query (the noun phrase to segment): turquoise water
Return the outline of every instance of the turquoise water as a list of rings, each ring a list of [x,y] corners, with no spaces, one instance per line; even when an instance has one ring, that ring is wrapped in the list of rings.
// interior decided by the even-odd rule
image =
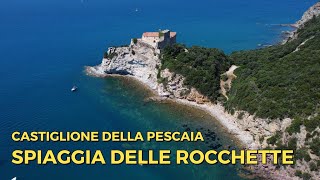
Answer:
[[[214,145],[223,145],[219,149],[229,147],[234,149],[235,145],[218,124],[205,114],[198,113],[189,108],[168,104],[148,103],[144,102],[147,92],[134,83],[121,79],[102,79],[85,76],[83,72],[83,65],[94,65],[100,63],[103,51],[109,46],[127,44],[130,38],[140,36],[143,31],[151,31],[159,29],[169,28],[178,32],[178,41],[191,45],[199,45],[221,48],[228,53],[234,50],[256,48],[258,44],[271,44],[279,41],[281,37],[280,33],[283,29],[275,24],[291,23],[299,19],[303,12],[316,1],[261,1],[238,1],[234,0],[220,1],[214,0],[182,1],[119,0],[115,1],[63,0],[47,1],[36,0],[24,1],[12,0],[0,2],[0,151],[0,179],[9,179],[16,176],[20,179],[128,179],[136,178],[143,179],[181,179],[240,179],[236,167],[228,166],[189,165],[181,166],[99,166],[52,166],[54,165],[38,166],[33,163],[29,166],[15,166],[11,164],[11,152],[15,149],[53,149],[57,151],[61,149],[100,149],[104,150],[132,148],[161,149],[196,149],[207,150]],[[207,139],[207,143],[168,143],[146,144],[138,143],[132,144],[110,143],[13,143],[10,135],[14,131],[136,131],[160,130],[183,131],[189,128],[193,131],[215,131],[215,140]],[[70,89],[74,83],[80,88],[77,93],[70,93]]]

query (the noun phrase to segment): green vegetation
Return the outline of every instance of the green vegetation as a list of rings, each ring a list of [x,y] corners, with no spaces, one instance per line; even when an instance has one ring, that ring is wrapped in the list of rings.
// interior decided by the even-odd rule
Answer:
[[[234,109],[233,108],[230,112],[231,115],[234,115],[235,113]]]
[[[201,93],[206,96],[213,102],[220,101],[229,113],[233,114],[240,111],[238,115],[238,119],[242,119],[245,111],[259,118],[277,119],[292,118],[293,122],[285,131],[290,135],[300,132],[301,126],[305,126],[307,131],[305,146],[298,148],[296,136],[287,137],[288,141],[283,142],[281,138],[284,134],[280,130],[267,140],[268,145],[267,149],[274,147],[278,149],[291,149],[295,150],[294,160],[303,160],[309,163],[309,169],[316,172],[320,166],[320,161],[315,159],[311,154],[320,157],[320,143],[319,132],[315,131],[320,125],[320,82],[319,78],[320,72],[320,16],[314,18],[306,23],[304,27],[298,30],[297,38],[290,41],[284,44],[280,44],[261,49],[234,52],[229,56],[225,55],[221,50],[210,48],[205,48],[194,46],[187,49],[184,45],[178,44],[166,47],[161,54],[162,67],[158,69],[168,68],[171,71],[183,75],[186,79],[184,83],[195,88]],[[237,77],[232,83],[232,87],[228,93],[229,101],[220,94],[220,80],[225,80],[228,78],[222,74],[227,71],[232,64],[239,66],[234,73]],[[300,171],[296,171],[295,175],[304,179],[311,179],[311,174]],[[158,76],[159,82],[164,82],[167,80],[162,79],[159,71]],[[263,142],[263,137],[258,140]]]
[[[302,177],[302,171],[300,170],[296,170],[295,175],[295,176]]]
[[[159,31],[159,37],[165,36],[163,35],[165,34],[161,31]]]
[[[305,120],[304,123],[304,124],[306,127],[307,131],[311,132],[315,130],[316,128],[320,126],[320,116],[317,116],[309,120]]]
[[[320,83],[319,79],[320,69],[320,17],[311,19],[303,28],[298,30],[299,34],[297,38],[285,44],[261,49],[235,52],[228,56],[218,49],[197,47],[193,46],[186,51],[184,45],[177,44],[173,46],[165,48],[162,54],[162,69],[167,68],[186,77],[186,84],[194,87],[203,94],[209,97],[212,101],[221,100],[229,112],[242,110],[261,118],[282,119],[287,117],[291,118],[300,117],[304,118],[319,112],[318,105],[320,98]],[[233,82],[231,90],[228,93],[229,100],[225,102],[224,98],[219,98],[220,78],[227,78],[221,76],[232,64],[235,64],[241,67],[235,70],[237,77]],[[303,121],[297,118],[288,130],[290,134],[295,133],[300,131],[300,125],[304,124],[308,130],[317,128],[320,122],[320,117],[317,117],[313,120]]]
[[[295,172],[295,176],[302,178],[304,180],[309,180],[311,177],[312,176],[308,173],[300,171],[302,170],[298,170]]]
[[[297,148],[297,138],[291,138],[288,143],[288,147],[287,145],[288,148],[286,149],[296,150]]]
[[[276,132],[276,134],[271,137],[268,139],[267,138],[267,143],[270,144],[274,145],[277,141],[279,139],[280,139],[281,134],[278,130],[278,132]]]
[[[311,171],[317,171],[318,169],[318,168],[315,162],[310,162],[309,165]]]
[[[301,178],[304,180],[310,180],[311,179],[311,175],[308,173],[305,172],[303,173]]]
[[[158,78],[157,82],[159,83],[163,83],[164,84],[164,88],[167,83],[167,78],[161,78],[163,77],[159,78]]]
[[[168,68],[170,71],[175,72],[182,75],[186,78],[185,83],[186,85],[194,87],[201,93],[206,96],[212,101],[216,101],[220,94],[219,92],[220,88],[220,75],[224,73],[231,66],[231,62],[229,58],[221,51],[217,49],[211,48],[206,48],[195,46],[188,48],[188,51],[186,51],[186,47],[180,44],[176,44],[172,46],[167,46],[163,51],[161,60],[162,62],[162,69]]]
[[[106,51],[104,54],[104,58],[111,59],[116,56],[119,55],[115,52],[109,53],[109,55]]]
[[[136,44],[137,42],[137,38],[133,38],[133,43]]]
[[[320,126],[320,116],[315,116],[317,117],[311,118],[312,119],[308,120],[309,119],[303,120],[299,117],[295,118],[292,122],[290,126],[285,130],[291,135],[294,133],[299,133],[300,131],[300,126],[303,125],[305,126],[307,131],[310,132],[314,131],[316,128]],[[308,133],[306,138],[308,139],[313,137],[317,132],[316,131],[312,133],[313,134]]]
[[[306,135],[306,139],[304,140],[308,141],[309,139],[313,137],[311,133],[308,132]]]
[[[103,58],[107,58],[108,56],[108,52],[104,52],[103,57]]]
[[[310,144],[311,153],[316,155],[319,156],[320,156],[320,138],[318,137],[314,139],[313,139],[311,143]]]
[[[295,118],[292,122],[291,124],[286,130],[290,135],[294,133],[299,133],[300,131],[300,127],[303,123],[304,122],[300,119],[302,118]]]
[[[233,52],[231,56],[237,66],[241,66],[234,72],[239,77],[234,80],[232,88],[228,95],[230,100],[226,102],[226,107],[229,109],[245,110],[251,114],[256,114],[258,117],[274,119],[279,118],[313,115],[317,110],[317,106],[320,99],[320,83],[319,79],[320,69],[320,17],[313,19],[306,24],[304,28],[299,30],[298,38],[283,45],[277,45],[270,47],[256,50]],[[300,44],[305,41],[304,45],[299,47],[299,51],[294,52]]]
[[[243,111],[239,113],[237,117],[239,119],[243,119],[243,118],[245,114]],[[234,112],[234,109],[230,110],[232,111],[233,110]]]
[[[310,157],[306,148],[303,148],[299,149],[295,151],[295,155],[294,156],[295,160],[301,160],[303,159],[308,162],[309,161],[311,160],[311,157]]]

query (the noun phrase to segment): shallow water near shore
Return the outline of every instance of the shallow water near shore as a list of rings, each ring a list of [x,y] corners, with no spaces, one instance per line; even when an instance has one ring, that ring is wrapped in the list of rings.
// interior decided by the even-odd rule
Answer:
[[[53,124],[60,123],[65,125],[63,131],[71,130],[86,131],[120,131],[129,132],[166,131],[195,132],[199,131],[203,133],[206,142],[152,142],[148,143],[144,142],[131,142],[71,143],[20,143],[20,144],[8,142],[12,146],[7,150],[7,155],[9,155],[10,150],[17,149],[22,146],[25,149],[40,149],[45,150],[52,149],[56,152],[62,149],[68,149],[73,150],[78,149],[103,150],[107,159],[111,149],[119,149],[123,150],[130,149],[154,150],[169,149],[173,152],[171,161],[173,162],[172,166],[133,165],[129,166],[122,165],[118,166],[105,165],[85,166],[64,166],[60,165],[56,166],[48,165],[39,167],[33,163],[29,166],[13,166],[7,161],[2,161],[4,166],[8,168],[7,173],[27,179],[47,176],[47,173],[56,172],[45,179],[51,179],[64,178],[66,170],[71,178],[89,179],[95,173],[94,177],[98,178],[103,178],[106,174],[111,178],[117,178],[126,179],[134,177],[144,179],[158,177],[154,179],[164,179],[183,176],[189,179],[227,177],[231,179],[239,179],[237,170],[234,166],[210,165],[174,165],[174,152],[179,149],[190,151],[198,149],[204,151],[211,149],[221,150],[222,149],[235,149],[236,145],[230,137],[223,133],[224,129],[218,124],[205,112],[171,102],[159,102],[145,101],[152,94],[149,90],[142,87],[140,83],[134,81],[130,78],[116,78],[112,77],[104,78],[96,78],[83,75],[80,81],[79,91],[71,94],[68,101],[71,109],[82,109],[81,107],[93,108],[96,110],[90,113],[80,112],[74,116],[86,116],[86,121],[77,122],[76,119],[71,121],[73,117],[60,119],[56,119],[56,122],[50,122],[42,123],[41,128],[36,125],[36,128],[23,125],[13,128],[15,130],[40,130],[44,129],[48,131],[59,130],[55,128],[52,128]],[[92,101],[83,102],[78,98],[85,97]],[[28,174],[29,171],[36,171],[37,173]],[[41,123],[40,117],[36,123]],[[10,177],[6,175],[6,180]]]
[[[102,55],[108,46],[127,44],[132,37],[139,37],[143,31],[153,31],[168,28],[178,32],[178,41],[190,45],[200,45],[208,47],[218,47],[229,53],[234,50],[256,48],[258,44],[271,44],[279,41],[283,28],[277,25],[296,22],[307,8],[316,2],[316,0],[288,1],[239,1],[235,0],[221,1],[200,0],[195,3],[191,1],[162,1],[136,0],[103,1],[74,0],[66,1],[61,0],[47,1],[34,0],[26,1],[12,1],[0,1],[0,109],[0,179],[10,179],[14,177],[27,180],[32,179],[146,179],[242,179],[238,176],[237,167],[231,166],[209,165],[155,166],[123,165],[117,166],[105,165],[83,166],[71,165],[67,166],[57,165],[40,166],[35,164],[16,166],[11,164],[11,154],[14,149],[52,150],[99,149],[105,152],[115,149],[182,149],[190,150],[195,149],[203,150],[237,148],[232,139],[217,122],[205,113],[185,106],[169,103],[148,102],[144,101],[150,92],[134,82],[119,78],[97,78],[86,76],[83,72],[84,65],[95,65],[101,62]],[[19,131],[157,131],[200,131],[205,133],[205,142],[175,143],[27,143],[19,143],[11,141],[11,132]],[[74,84],[79,87],[77,92],[71,94],[70,89]]]

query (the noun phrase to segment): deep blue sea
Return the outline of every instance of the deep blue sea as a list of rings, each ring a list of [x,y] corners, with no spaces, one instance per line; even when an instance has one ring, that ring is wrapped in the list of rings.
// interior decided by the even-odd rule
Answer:
[[[68,166],[56,165],[39,166],[34,163],[28,166],[23,165],[19,166],[11,164],[11,152],[16,149],[52,149],[56,151],[63,149],[100,149],[106,152],[112,149],[186,149],[191,150],[196,149],[207,150],[218,144],[225,148],[236,148],[235,143],[214,120],[202,112],[196,112],[190,108],[171,104],[148,103],[144,101],[148,93],[137,84],[125,79],[108,78],[104,79],[89,77],[83,73],[83,66],[99,64],[103,53],[108,46],[128,44],[131,37],[140,37],[143,31],[154,31],[167,28],[178,32],[178,41],[186,44],[220,48],[229,53],[235,50],[257,48],[257,44],[273,44],[281,41],[281,31],[286,30],[277,24],[292,23],[299,19],[304,11],[317,0],[267,0],[199,0],[195,1],[169,0],[156,1],[148,0],[45,0],[0,0],[0,180],[8,180],[14,177],[27,180],[40,179],[148,179],[241,179],[238,175],[237,168],[233,166],[186,165],[178,166],[151,166],[127,165],[113,166],[109,165],[81,166],[72,165]],[[215,139],[206,138],[206,142],[184,143],[19,143],[11,141],[11,132],[16,131],[167,131],[183,131],[189,128],[193,131],[213,132]],[[76,93],[71,93],[70,89],[75,83],[79,88]]]

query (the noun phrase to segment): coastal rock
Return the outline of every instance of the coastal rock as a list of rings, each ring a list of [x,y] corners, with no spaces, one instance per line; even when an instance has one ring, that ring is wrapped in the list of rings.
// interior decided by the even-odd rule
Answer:
[[[320,2],[317,3],[311,7],[305,12],[300,20],[295,23],[295,27],[300,28],[303,26],[304,26],[304,24],[310,20],[315,16],[319,16],[320,12]]]
[[[282,42],[283,44],[292,40],[296,39],[298,36],[298,29],[302,28],[305,24],[307,22],[313,18],[315,16],[319,16],[320,14],[320,2],[317,2],[317,3],[309,8],[303,15],[300,20],[299,20],[294,24],[291,26],[297,29],[291,32],[286,32],[286,39]]]
[[[275,131],[279,131],[280,129],[280,127],[278,123],[274,122],[272,122],[271,124],[270,122],[268,129],[272,135],[273,134],[277,132]]]
[[[107,52],[109,57],[103,58],[101,64],[95,67],[87,68],[87,73],[90,74],[104,75],[104,76],[117,74],[120,75],[126,75],[134,77],[138,80],[145,84],[149,87],[154,90],[158,88],[157,77],[157,67],[160,63],[160,59],[159,59],[155,49],[141,43],[134,44],[132,41],[129,46],[121,47],[110,47]],[[163,95],[166,96],[166,94]]]

